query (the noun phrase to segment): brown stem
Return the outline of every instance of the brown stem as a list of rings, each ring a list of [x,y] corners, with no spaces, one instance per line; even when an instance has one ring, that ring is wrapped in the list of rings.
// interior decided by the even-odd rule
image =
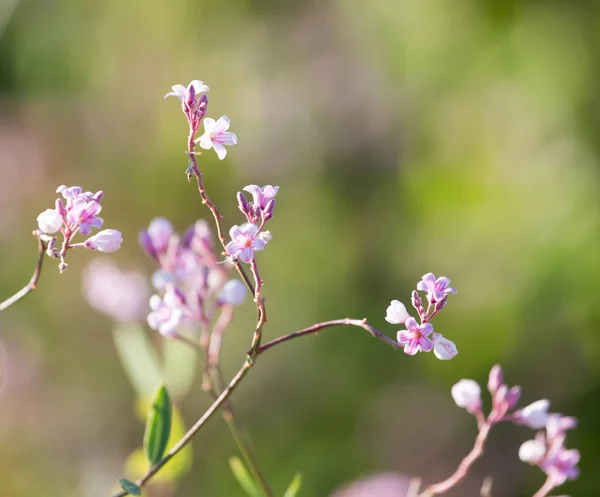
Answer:
[[[28,284],[16,293],[1,303],[0,304],[0,311],[4,311],[4,310],[20,300],[37,288],[37,286],[40,276],[44,257],[47,245],[38,235],[37,237],[38,241],[39,253],[37,263],[35,267],[33,275]]]
[[[491,422],[486,422],[481,426],[473,448],[469,454],[463,459],[454,473],[447,479],[439,483],[428,486],[421,496],[424,497],[431,495],[441,494],[446,492],[464,479],[472,465],[480,458],[483,453],[486,440],[492,426]]]

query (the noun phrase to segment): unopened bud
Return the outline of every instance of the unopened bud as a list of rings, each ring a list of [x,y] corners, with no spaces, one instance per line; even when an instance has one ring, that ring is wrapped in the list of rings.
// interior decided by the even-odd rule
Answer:
[[[244,215],[248,216],[249,208],[249,204],[247,200],[242,192],[237,192],[238,207],[240,210]]]
[[[274,197],[267,202],[262,212],[262,217],[265,222],[272,218],[274,209],[276,203]]]

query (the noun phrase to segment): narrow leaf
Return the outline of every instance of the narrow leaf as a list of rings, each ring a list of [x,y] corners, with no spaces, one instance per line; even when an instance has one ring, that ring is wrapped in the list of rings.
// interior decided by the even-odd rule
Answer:
[[[229,460],[230,467],[237,481],[247,494],[251,497],[265,497],[249,473],[242,461],[237,457],[231,457]]]
[[[171,402],[167,390],[163,384],[156,390],[148,415],[144,437],[144,451],[147,459],[152,466],[159,461],[163,455],[166,449],[170,435],[172,414],[171,407]]]
[[[131,481],[124,478],[120,478],[119,481],[120,486],[127,492],[132,495],[135,496],[140,496],[142,493],[141,488],[135,483]]]
[[[296,497],[299,491],[302,484],[302,477],[300,473],[297,473],[294,477],[292,481],[289,486],[285,492],[283,497]]]

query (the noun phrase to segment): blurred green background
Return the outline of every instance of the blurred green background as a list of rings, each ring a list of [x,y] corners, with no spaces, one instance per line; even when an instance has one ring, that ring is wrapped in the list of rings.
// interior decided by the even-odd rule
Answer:
[[[522,385],[524,403],[549,397],[554,411],[578,416],[580,425],[567,442],[582,451],[582,476],[554,493],[597,495],[600,436],[600,195],[599,3],[594,1],[424,0],[257,1],[197,2],[190,0],[2,0],[0,12],[0,290],[6,297],[28,281],[37,253],[31,233],[38,213],[51,206],[60,183],[104,191],[104,225],[121,230],[126,243],[113,257],[123,268],[155,269],[136,244],[137,232],[158,214],[170,218],[180,232],[208,212],[184,176],[187,126],[176,99],[161,100],[171,85],[200,79],[210,86],[209,117],[229,116],[240,142],[221,163],[211,151],[200,158],[209,193],[224,214],[226,226],[241,223],[234,196],[247,183],[280,185],[276,215],[269,225],[274,239],[259,257],[268,309],[267,339],[329,318],[363,317],[393,337],[398,328],[383,321],[390,299],[407,300],[416,283],[428,270],[451,278],[459,293],[434,321],[435,329],[456,342],[460,355],[447,363],[425,354],[410,358],[356,329],[334,329],[277,347],[263,356],[233,398],[271,484],[281,493],[297,471],[304,473],[303,497],[326,497],[340,484],[372,472],[392,471],[436,481],[450,474],[470,448],[476,432],[472,418],[453,404],[449,388],[463,376],[485,382],[490,366],[502,363],[507,383]],[[60,277],[55,262],[47,260],[38,292],[0,316],[3,374],[0,407],[0,492],[1,497],[108,496],[129,453],[140,445],[144,427],[134,414],[135,394],[115,351],[110,321],[90,308],[81,295],[81,270],[95,255],[82,251],[71,253],[69,271]],[[230,474],[227,459],[238,452],[221,418],[214,418],[194,441],[194,468],[175,486],[148,495],[226,497],[244,495]],[[518,445],[532,435],[528,429],[502,425],[492,435],[486,455],[456,496],[475,495],[485,475],[494,476],[494,497],[531,495],[543,483],[543,473],[518,461]],[[225,336],[225,375],[238,371],[250,338],[255,312],[248,301]],[[189,427],[209,404],[197,381],[180,408]]]

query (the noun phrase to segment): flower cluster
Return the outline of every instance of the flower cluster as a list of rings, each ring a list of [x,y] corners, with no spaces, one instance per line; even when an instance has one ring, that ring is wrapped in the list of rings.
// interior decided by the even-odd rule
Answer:
[[[201,146],[201,148],[208,149],[213,148],[220,160],[225,159],[227,152],[225,145],[233,145],[237,144],[237,137],[234,133],[228,132],[230,122],[228,116],[223,116],[216,121],[211,118],[205,118],[208,105],[208,98],[205,92],[209,91],[209,87],[203,84],[203,82],[198,80],[194,80],[186,87],[179,85],[174,85],[171,92],[167,93],[164,98],[174,96],[180,99],[182,105],[182,109],[188,121],[190,128],[190,136],[194,138],[202,120],[204,124],[204,134],[193,141]]]
[[[92,228],[101,228],[104,220],[97,215],[103,210],[100,203],[104,192],[83,192],[81,187],[76,186],[70,187],[62,185],[55,192],[62,194],[63,199],[59,198],[55,201],[55,209],[47,209],[37,217],[39,235],[49,244],[47,252],[51,257],[62,259],[59,268],[63,273],[67,266],[64,260],[65,255],[68,249],[79,247],[106,252],[114,252],[120,248],[122,241],[122,235],[118,230],[108,229],[100,231],[83,242],[77,243],[72,243],[75,236],[79,233],[85,236],[90,235]],[[59,232],[63,235],[63,242],[60,250],[55,247],[56,238],[50,235]]]
[[[248,201],[242,191],[237,193],[239,210],[245,215],[248,222],[240,226],[233,226],[230,230],[231,241],[225,247],[228,256],[234,259],[239,259],[249,264],[254,258],[254,251],[263,250],[272,237],[269,231],[263,229],[267,221],[272,218],[276,202],[275,197],[280,187],[267,185],[262,188],[256,185],[248,185],[242,189],[252,195],[252,201]]]
[[[148,322],[151,328],[157,330],[165,337],[177,338],[181,326],[207,327],[213,318],[216,309],[242,304],[246,290],[239,280],[228,280],[227,267],[220,263],[213,249],[214,245],[212,234],[207,222],[203,220],[198,221],[181,236],[175,233],[170,222],[162,217],[152,220],[147,230],[141,232],[139,238],[140,244],[147,254],[156,260],[160,267],[152,276],[152,284],[157,293],[150,298],[150,312]]]
[[[436,279],[434,273],[427,273],[417,285],[417,290],[412,292],[411,303],[417,312],[420,322],[410,315],[403,304],[397,300],[392,301],[386,312],[386,321],[392,324],[404,324],[407,329],[398,331],[397,341],[404,346],[404,353],[414,356],[418,351],[427,352],[433,350],[436,357],[442,360],[448,360],[456,356],[458,352],[454,343],[435,332],[430,320],[446,305],[448,293],[458,293],[454,288],[449,286],[450,282],[449,278],[441,277]],[[425,292],[428,304],[425,310],[418,291]]]
[[[503,421],[508,421],[537,430],[544,428],[546,429],[537,433],[535,439],[523,443],[519,451],[519,456],[522,461],[539,466],[548,476],[548,492],[568,480],[578,478],[579,472],[576,466],[580,458],[578,450],[569,450],[564,447],[566,431],[576,426],[577,419],[548,412],[550,402],[546,399],[538,400],[523,408],[513,411],[519,400],[521,392],[518,386],[510,387],[503,383],[503,374],[500,366],[496,365],[489,372],[488,389],[492,398],[491,412],[485,417],[482,410],[481,388],[474,380],[464,379],[454,385],[451,392],[456,404],[466,410],[477,418],[480,429],[485,425],[490,426]]]

